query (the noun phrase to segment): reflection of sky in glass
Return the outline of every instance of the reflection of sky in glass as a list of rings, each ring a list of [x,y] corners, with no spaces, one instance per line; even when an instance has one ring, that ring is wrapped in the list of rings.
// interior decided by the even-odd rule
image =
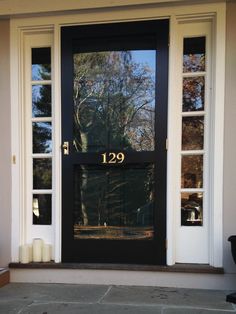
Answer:
[[[150,69],[151,73],[150,73],[153,80],[155,83],[156,77],[156,50],[133,50],[131,51],[132,55],[132,58],[135,63],[138,63],[143,66],[147,66]],[[154,100],[150,103],[152,107],[155,107],[155,102]],[[154,121],[154,118],[153,119]]]
[[[153,74],[155,74],[156,60],[156,51],[154,50],[133,50],[132,53],[132,57],[135,62],[138,63],[145,65],[146,65],[152,70]]]

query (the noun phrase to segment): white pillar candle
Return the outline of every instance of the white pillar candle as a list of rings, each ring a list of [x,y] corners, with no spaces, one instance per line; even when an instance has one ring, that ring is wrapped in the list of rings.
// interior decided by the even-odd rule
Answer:
[[[45,244],[43,245],[42,254],[42,261],[45,262],[50,262],[51,260],[51,245],[47,244]]]
[[[28,245],[21,245],[20,248],[20,262],[25,264],[28,263],[29,263],[29,250]]]
[[[43,243],[42,239],[38,238],[35,238],[33,241],[33,262],[41,262],[42,260],[42,249]]]
[[[29,254],[29,262],[32,262],[33,260],[33,249],[32,244],[28,244]]]

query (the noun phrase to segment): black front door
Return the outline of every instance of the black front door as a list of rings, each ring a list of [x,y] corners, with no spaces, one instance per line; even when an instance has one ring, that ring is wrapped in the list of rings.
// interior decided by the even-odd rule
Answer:
[[[167,102],[168,40],[168,20],[129,23],[107,24],[67,27],[63,27],[61,32],[62,46],[62,198],[62,262],[95,262],[165,264],[166,204],[166,150]]]

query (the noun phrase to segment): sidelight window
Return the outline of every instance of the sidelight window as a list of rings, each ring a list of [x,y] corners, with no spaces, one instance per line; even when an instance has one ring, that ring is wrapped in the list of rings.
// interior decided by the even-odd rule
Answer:
[[[33,167],[32,198],[32,220],[34,225],[51,225],[52,221],[52,100],[51,77],[51,47],[45,47],[41,48],[31,48],[31,78],[32,100],[31,120],[32,138],[32,163]]]
[[[204,223],[204,210],[203,206],[204,192],[204,182],[203,178],[204,166],[205,144],[204,140],[206,111],[205,110],[205,89],[206,65],[206,37],[194,37],[190,38],[184,38],[183,60],[182,103],[182,134],[181,167],[181,226],[202,226]]]

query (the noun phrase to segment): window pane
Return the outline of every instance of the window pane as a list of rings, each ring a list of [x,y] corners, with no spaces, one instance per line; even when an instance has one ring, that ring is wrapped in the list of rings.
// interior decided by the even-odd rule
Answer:
[[[202,206],[203,202],[203,193],[181,193],[181,225],[184,226],[202,226],[203,224],[203,210]]]
[[[205,78],[202,76],[203,77],[185,78],[183,80],[183,110],[184,112],[189,111],[197,111],[204,110],[204,100],[205,90],[204,92],[205,86]]]
[[[52,163],[51,158],[42,158],[38,159],[34,158],[33,161],[33,189],[51,189],[52,187]]]
[[[51,78],[51,49],[49,48],[32,48],[32,80],[50,80]]]
[[[114,51],[83,53],[74,54],[74,139],[75,149],[80,152],[120,149],[124,150],[147,151],[154,151],[155,123],[155,78],[156,50],[141,50],[139,51]]]
[[[197,117],[183,117],[182,124],[182,150],[199,150],[203,149],[204,137],[204,118],[203,116]]]
[[[51,122],[34,122],[33,125],[33,153],[50,153],[52,150],[52,129]]]
[[[74,239],[96,239],[119,240],[149,240],[153,238],[154,231],[153,226],[154,194],[154,168],[152,165],[146,166],[137,166],[117,168],[105,168],[97,166],[85,166],[75,166],[74,171],[74,231]]]
[[[51,85],[35,85],[33,86],[32,87],[32,116],[35,117],[50,117],[51,115]]]
[[[192,155],[190,156],[182,156],[182,170],[181,187],[184,188],[202,188],[203,186],[203,156],[201,155]]]
[[[183,66],[183,72],[194,72],[205,71],[205,37],[195,37],[193,38],[185,38],[184,41],[184,47]]]
[[[51,194],[33,194],[33,205],[32,203],[33,209],[33,224],[40,225],[51,225],[52,221],[52,213],[51,198]]]

